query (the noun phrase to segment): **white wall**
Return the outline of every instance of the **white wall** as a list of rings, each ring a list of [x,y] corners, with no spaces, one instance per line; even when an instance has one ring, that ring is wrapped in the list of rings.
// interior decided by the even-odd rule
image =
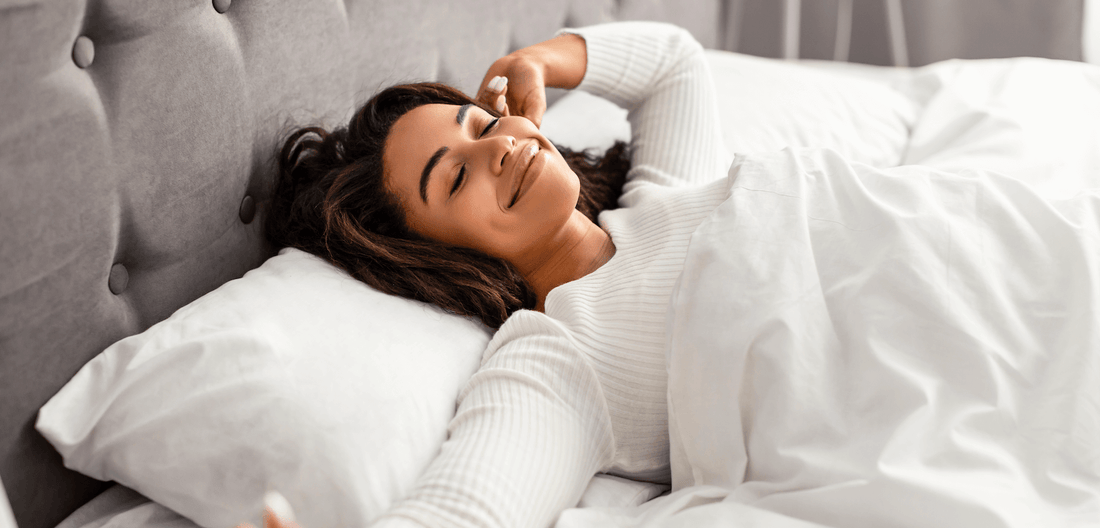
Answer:
[[[1085,0],[1084,32],[1083,43],[1084,60],[1094,64],[1100,64],[1100,0]]]
[[[17,526],[3,486],[2,480],[0,480],[0,528],[16,528]]]

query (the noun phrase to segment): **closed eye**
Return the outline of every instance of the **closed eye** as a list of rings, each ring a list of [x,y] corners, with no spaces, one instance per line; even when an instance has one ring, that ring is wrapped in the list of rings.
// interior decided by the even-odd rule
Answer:
[[[479,137],[483,137],[498,123],[499,119],[500,118],[494,118],[483,130]]]
[[[466,166],[462,165],[459,170],[459,172],[454,181],[450,190],[449,196],[453,196],[457,191],[465,179]],[[500,118],[493,118],[483,130],[479,136],[479,138],[487,134],[498,122]]]
[[[466,165],[462,165],[453,183],[450,191],[449,196],[453,196],[458,189],[465,178]]]

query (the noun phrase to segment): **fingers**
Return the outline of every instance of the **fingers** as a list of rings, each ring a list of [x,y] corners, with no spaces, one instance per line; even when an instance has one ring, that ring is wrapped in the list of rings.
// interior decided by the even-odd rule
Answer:
[[[264,516],[264,524],[265,528],[298,528],[292,508],[286,498],[281,494],[275,491],[269,491],[264,498],[265,509]]]
[[[546,108],[545,95],[542,90],[531,90],[524,93],[509,94],[509,98],[507,106],[511,115],[525,117],[537,127],[541,127],[541,120]]]
[[[519,115],[527,118],[538,127],[541,127],[541,120],[546,109],[545,94],[543,90],[528,90],[524,93],[509,92],[508,85],[508,78],[504,76],[493,76],[485,85],[476,98],[479,102],[494,109],[502,115]]]
[[[498,78],[507,76],[507,64],[504,63],[504,57],[496,61],[486,72],[483,77],[475,97],[478,102],[486,104],[490,102],[488,98],[496,92],[490,90],[490,85],[497,86],[493,83],[499,83]]]
[[[509,115],[506,96],[507,92],[507,77],[501,76],[495,76],[487,84],[477,99],[484,104],[494,109],[502,115]]]
[[[546,102],[544,93],[541,90],[530,95],[523,106],[522,110],[518,113],[528,119],[538,128],[541,128],[541,121],[546,109]]]
[[[295,522],[293,517],[286,517],[275,512],[270,508],[266,508],[264,515],[264,528],[299,528],[299,525]]]
[[[482,86],[478,91],[474,99],[479,103],[491,106],[494,101],[494,98],[500,94],[501,76],[495,76],[489,77],[487,73]],[[507,84],[506,80],[502,83]]]
[[[507,86],[508,78],[504,76],[496,76],[490,81],[485,89],[491,93],[499,94],[504,92]]]

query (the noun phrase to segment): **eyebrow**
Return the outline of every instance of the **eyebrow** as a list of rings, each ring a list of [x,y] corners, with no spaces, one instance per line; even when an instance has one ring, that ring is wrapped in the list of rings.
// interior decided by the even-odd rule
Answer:
[[[426,191],[431,172],[444,154],[448,151],[448,147],[444,146],[439,148],[431,157],[423,169],[419,184],[419,190],[422,200],[426,205],[427,201]]]
[[[423,202],[427,204],[427,186],[429,182],[431,172],[438,163],[442,157],[449,149],[445,146],[438,149],[430,158],[422,171],[421,177],[419,183],[419,192]],[[456,117],[456,121],[459,126],[463,126],[468,110],[473,106],[470,104],[465,104],[459,108]]]
[[[471,104],[465,104],[460,107],[456,116],[456,121],[459,126],[462,126],[465,120],[466,114],[473,105]]]

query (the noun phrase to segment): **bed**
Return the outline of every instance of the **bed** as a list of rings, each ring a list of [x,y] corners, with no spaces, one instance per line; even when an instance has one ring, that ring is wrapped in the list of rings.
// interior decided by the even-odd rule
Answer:
[[[823,25],[822,4],[790,2],[460,2],[257,2],[221,0],[146,3],[9,1],[0,3],[0,117],[2,274],[0,298],[0,479],[18,526],[225,526],[255,518],[264,489],[280,488],[313,526],[359,523],[376,515],[409,488],[442,443],[461,383],[475,370],[490,331],[474,322],[373,292],[307,255],[265,246],[260,230],[277,139],[295,124],[337,124],[377,89],[400,80],[441,80],[473,92],[488,64],[507,51],[543,40],[560,27],[630,19],[656,19],[686,27],[708,49],[730,156],[801,147],[825,148],[869,168],[920,165],[950,172],[982,167],[1023,182],[1047,199],[1062,199],[1100,182],[1100,69],[1081,60],[1094,46],[1095,3],[1057,2],[1015,8],[1017,27],[1032,27],[1037,47],[1007,51],[929,38],[944,15],[912,3],[837,1]],[[597,475],[577,506],[558,519],[561,526],[630,525],[645,522],[690,525],[740,518],[774,526],[803,526],[792,510],[694,508],[725,503],[720,488],[670,491],[669,487]],[[549,138],[576,148],[600,147],[630,136],[623,109],[584,94],[556,94],[542,128]],[[1093,502],[1079,511],[1075,526],[1100,526]],[[306,422],[327,434],[303,440],[290,424]],[[1094,425],[1074,432],[1083,444],[1099,445],[1100,434]],[[347,505],[333,517],[310,511],[310,503]],[[905,19],[861,31],[860,12],[888,21]],[[320,467],[353,468],[319,478],[303,460]],[[757,57],[719,49],[808,58],[796,61]],[[909,69],[818,60],[847,57]],[[1096,501],[1096,472],[1080,477]],[[1098,361],[1079,364],[1083,376],[1096,376]],[[847,30],[852,53],[837,54],[842,34]],[[761,31],[753,16],[777,23],[776,31]],[[834,23],[854,7],[852,25]],[[8,512],[0,501],[0,527]]]

